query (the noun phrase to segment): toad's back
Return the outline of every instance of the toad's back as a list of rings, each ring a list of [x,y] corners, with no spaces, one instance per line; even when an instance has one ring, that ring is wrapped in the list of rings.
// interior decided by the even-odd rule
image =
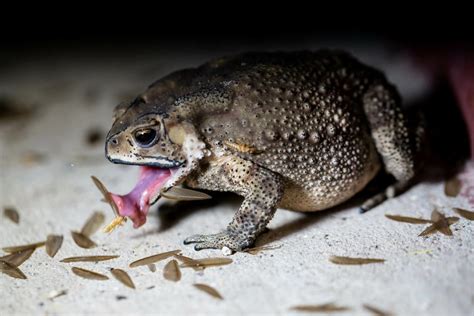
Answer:
[[[363,96],[369,86],[374,85],[377,80],[385,82],[380,73],[358,62],[347,54],[323,51],[314,53],[247,54],[236,58],[216,60],[203,66],[198,70],[207,80],[198,80],[201,87],[216,89],[223,84],[232,101],[229,105],[211,115],[203,115],[199,123],[200,130],[207,143],[217,149],[227,143],[240,145],[241,150],[234,150],[239,155],[283,176],[287,183],[285,193],[280,206],[287,208],[306,211],[324,209],[347,199],[363,188],[379,169],[380,164],[363,109]]]

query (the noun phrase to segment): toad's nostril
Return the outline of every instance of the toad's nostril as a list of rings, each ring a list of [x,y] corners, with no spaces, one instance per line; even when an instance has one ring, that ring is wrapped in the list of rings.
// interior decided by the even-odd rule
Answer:
[[[111,139],[111,143],[114,145],[118,145],[119,141],[118,141],[117,137],[115,137]]]

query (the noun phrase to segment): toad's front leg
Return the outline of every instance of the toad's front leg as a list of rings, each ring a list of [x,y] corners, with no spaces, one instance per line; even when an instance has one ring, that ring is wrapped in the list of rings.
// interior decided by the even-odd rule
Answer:
[[[283,182],[280,175],[242,158],[227,155],[216,162],[212,162],[203,173],[187,183],[192,187],[220,191],[231,191],[243,196],[244,200],[231,222],[224,231],[216,234],[204,235],[195,235],[185,239],[184,244],[196,243],[195,250],[227,247],[235,251],[239,251],[251,246],[259,234],[264,230],[274,214],[283,194]]]

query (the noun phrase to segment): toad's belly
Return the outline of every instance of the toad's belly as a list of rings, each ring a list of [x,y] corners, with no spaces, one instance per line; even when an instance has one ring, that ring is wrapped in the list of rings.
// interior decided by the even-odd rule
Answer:
[[[340,180],[327,178],[316,179],[307,183],[299,183],[295,180],[287,179],[284,195],[278,207],[296,211],[309,212],[323,210],[339,204],[347,200],[363,189],[371,179],[373,179],[381,167],[381,162],[374,147],[370,152],[369,156],[362,171],[357,174],[357,176]]]

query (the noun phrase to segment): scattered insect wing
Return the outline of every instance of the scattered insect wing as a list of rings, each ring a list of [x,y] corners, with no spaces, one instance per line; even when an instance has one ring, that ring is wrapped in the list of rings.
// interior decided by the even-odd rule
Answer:
[[[111,269],[111,272],[114,277],[119,281],[126,286],[130,288],[135,289],[135,286],[132,280],[128,274],[128,273],[121,269]]]
[[[30,249],[35,249],[44,246],[46,242],[42,241],[44,242],[40,242],[26,245],[17,246],[7,247],[2,248],[3,251],[9,253],[14,253],[19,252]]]
[[[202,291],[210,295],[215,298],[222,300],[223,300],[223,298],[219,292],[217,290],[210,286],[205,284],[197,283],[195,284],[193,284],[193,286]]]
[[[453,177],[445,182],[444,192],[446,196],[452,197],[456,197],[460,192],[461,191],[462,183],[457,177]]]
[[[432,223],[432,220],[425,219],[419,218],[409,217],[397,215],[385,214],[386,217],[392,220],[400,222],[415,224],[421,224]]]
[[[33,249],[28,249],[18,252],[13,253],[6,256],[0,257],[0,260],[3,261],[7,262],[13,265],[14,266],[18,267],[30,257],[36,249],[32,248]]]
[[[474,212],[470,211],[460,208],[454,208],[454,211],[464,218],[473,221],[474,219]]]
[[[332,263],[342,265],[359,265],[375,263],[381,263],[385,262],[385,259],[371,258],[357,258],[338,256],[331,256],[329,259]]]
[[[88,237],[78,232],[72,231],[71,233],[74,241],[79,247],[87,249],[96,247],[98,245]]]
[[[182,251],[180,250],[174,250],[172,251],[166,252],[147,257],[137,260],[131,263],[130,263],[129,267],[132,267],[130,268],[151,264],[166,259]]]
[[[48,235],[46,242],[46,250],[47,254],[51,257],[54,257],[61,247],[63,242],[63,236],[61,235]]]
[[[176,260],[173,259],[166,264],[163,271],[163,275],[165,279],[176,282],[180,280],[181,278],[181,272],[178,265]]]
[[[7,207],[5,208],[4,209],[4,216],[11,220],[13,222],[17,224],[19,223],[19,218],[20,220],[19,214],[16,209],[15,209],[12,207]]]
[[[86,222],[81,230],[82,234],[88,237],[92,236],[103,224],[105,220],[105,217],[103,213],[99,212],[94,212],[92,215]]]
[[[111,255],[105,256],[107,255],[102,256],[98,255],[100,256],[84,256],[70,257],[62,259],[60,262],[66,263],[77,262],[97,262],[110,260],[115,259],[119,257],[118,255]]]
[[[8,262],[2,261],[0,259],[0,272],[1,272],[10,276],[14,278],[21,279],[27,279],[27,278],[19,268]]]
[[[300,305],[292,307],[291,310],[307,312],[316,312],[325,313],[338,312],[345,311],[349,310],[349,308],[342,306],[338,306],[332,303],[326,303],[328,304],[316,305]]]
[[[72,272],[78,276],[86,279],[95,280],[107,280],[110,279],[106,276],[93,271],[88,270],[76,267],[72,267]]]

